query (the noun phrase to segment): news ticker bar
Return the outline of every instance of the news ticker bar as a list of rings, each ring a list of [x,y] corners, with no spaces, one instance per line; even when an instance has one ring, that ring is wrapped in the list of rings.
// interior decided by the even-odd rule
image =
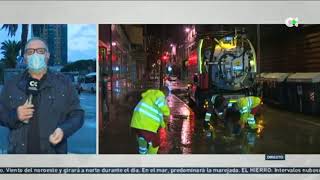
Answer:
[[[0,170],[0,174],[320,174],[320,167],[2,167]]]

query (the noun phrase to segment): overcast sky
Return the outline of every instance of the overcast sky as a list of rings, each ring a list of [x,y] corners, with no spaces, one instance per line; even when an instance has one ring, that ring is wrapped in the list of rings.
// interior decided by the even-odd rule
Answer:
[[[72,62],[81,59],[92,59],[96,58],[97,34],[96,24],[71,24],[69,25],[68,26],[68,62]],[[8,40],[14,40],[18,41],[20,40],[21,32],[21,25],[19,25],[19,27],[17,31],[16,36],[12,37],[8,37],[8,33],[5,29],[0,30],[0,45],[3,41]],[[27,36],[31,37],[31,31],[29,31],[29,35]],[[2,53],[1,55],[0,53],[0,60],[3,56]],[[2,26],[2,24],[0,24],[0,29]],[[1,54],[1,49],[0,52]]]

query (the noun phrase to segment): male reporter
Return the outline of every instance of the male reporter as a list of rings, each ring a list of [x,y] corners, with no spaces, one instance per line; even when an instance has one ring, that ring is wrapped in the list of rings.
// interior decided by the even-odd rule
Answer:
[[[78,94],[70,81],[65,76],[60,73],[52,72],[47,69],[48,60],[50,55],[46,44],[41,38],[32,38],[27,43],[24,52],[25,63],[27,64],[27,70],[21,74],[13,78],[4,85],[0,98],[0,125],[6,126],[10,129],[8,153],[27,154],[62,154],[67,153],[67,138],[82,127],[84,119],[84,112],[80,106]]]

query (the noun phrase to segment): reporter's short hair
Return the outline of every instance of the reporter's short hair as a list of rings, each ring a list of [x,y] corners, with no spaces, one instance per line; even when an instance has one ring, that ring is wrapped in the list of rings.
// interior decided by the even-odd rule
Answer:
[[[33,41],[38,41],[36,40],[43,42],[45,46],[45,48],[47,51],[48,52],[49,52],[48,45],[46,41],[42,38],[38,37],[34,37],[30,38],[27,42],[25,46],[24,51],[27,49],[29,44]]]

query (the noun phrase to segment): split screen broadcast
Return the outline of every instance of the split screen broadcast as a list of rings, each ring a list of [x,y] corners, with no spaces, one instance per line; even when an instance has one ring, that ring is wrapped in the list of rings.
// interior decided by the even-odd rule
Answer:
[[[320,134],[320,125],[318,121],[320,112],[320,25],[307,24],[299,24],[297,18],[288,18],[285,24],[115,24],[0,24],[0,154],[271,154],[319,154]]]

